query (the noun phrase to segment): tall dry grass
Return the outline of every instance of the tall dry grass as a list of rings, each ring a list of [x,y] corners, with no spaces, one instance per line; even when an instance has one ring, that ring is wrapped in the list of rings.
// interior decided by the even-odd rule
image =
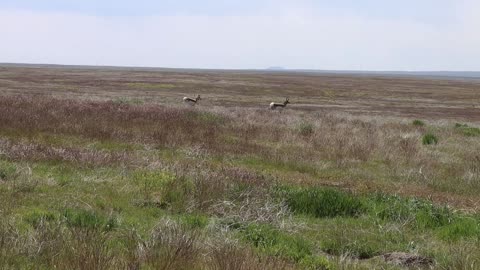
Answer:
[[[224,239],[208,240],[199,232],[185,227],[169,220],[163,220],[156,226],[146,238],[142,237],[133,229],[124,230],[119,232],[106,232],[93,228],[67,227],[63,222],[50,222],[42,221],[32,231],[20,233],[13,225],[3,220],[0,224],[0,269],[16,269],[21,266],[26,269],[78,269],[82,270],[113,269],[228,269],[260,270],[265,269],[294,269],[287,263],[277,258],[263,257],[236,242],[228,241]]]
[[[47,145],[30,141],[38,135],[44,133],[107,141],[147,144],[154,148],[185,149],[189,155],[218,156],[229,159],[245,159],[270,166],[312,174],[320,178],[325,170],[352,170],[358,174],[351,176],[360,180],[374,180],[387,183],[408,183],[427,187],[434,190],[451,192],[459,194],[476,194],[480,189],[477,154],[480,149],[479,137],[467,137],[454,128],[453,124],[439,123],[427,126],[417,126],[408,121],[402,121],[334,114],[306,114],[288,110],[282,113],[250,108],[180,108],[150,105],[137,105],[108,102],[49,99],[44,97],[6,96],[0,100],[0,125],[3,131],[10,139],[1,141],[0,148],[6,157],[15,160],[59,160],[98,166],[112,164],[141,164],[140,159],[125,152],[111,152]],[[439,145],[426,146],[421,144],[422,136],[427,132],[435,132],[440,139]],[[375,172],[371,174],[372,165]]]

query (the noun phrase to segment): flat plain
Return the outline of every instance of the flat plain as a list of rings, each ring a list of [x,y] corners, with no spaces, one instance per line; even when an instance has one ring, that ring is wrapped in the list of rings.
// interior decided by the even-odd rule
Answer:
[[[0,66],[0,245],[0,268],[10,269],[406,269],[480,269],[480,79],[463,78],[291,72],[150,69],[41,66]],[[283,102],[287,96],[291,103],[283,110],[268,110],[269,102]],[[195,107],[183,104],[182,97],[203,97]]]

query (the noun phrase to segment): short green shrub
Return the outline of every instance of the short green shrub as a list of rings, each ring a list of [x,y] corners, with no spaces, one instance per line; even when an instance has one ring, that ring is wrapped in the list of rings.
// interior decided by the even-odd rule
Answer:
[[[480,136],[480,129],[478,128],[471,127],[463,129],[463,131],[462,131],[464,136],[471,137],[476,137]]]
[[[375,257],[381,253],[382,246],[378,246],[380,244],[374,241],[369,241],[369,239],[360,239],[364,241],[355,240],[337,239],[333,236],[328,239],[322,242],[321,245],[322,250],[328,253],[336,256],[340,256],[346,254],[352,257],[360,259],[367,259]]]
[[[37,209],[34,209],[30,211],[24,216],[24,221],[29,224],[35,228],[42,222],[46,222],[53,221],[57,219],[57,215],[49,211]]]
[[[427,145],[438,144],[438,139],[435,135],[431,133],[428,133],[424,135],[422,141],[424,145]]]
[[[288,206],[294,213],[309,215],[317,218],[343,216],[357,216],[365,211],[360,199],[348,193],[328,188],[322,188],[315,187],[311,188],[281,188],[279,192],[282,198],[285,198]]]
[[[113,102],[117,104],[134,105],[140,105],[144,104],[144,101],[140,99],[136,98],[119,97],[119,98],[114,99]]]
[[[147,206],[154,206],[164,208],[174,208],[178,206],[180,211],[182,206],[186,203],[187,192],[192,188],[187,179],[182,178],[176,179],[175,176],[163,171],[146,171],[140,170],[133,173],[133,181],[137,184],[143,199],[142,205]]]
[[[132,173],[133,182],[143,189],[147,189],[149,191],[154,192],[162,190],[165,186],[167,184],[175,180],[174,176],[164,171],[159,170],[155,171],[138,170]]]
[[[243,239],[250,243],[262,252],[272,256],[278,256],[290,259],[296,262],[298,262],[307,257],[312,255],[312,244],[300,237],[284,233],[267,225],[261,225],[251,224],[242,230]]]
[[[378,194],[371,198],[368,199],[369,211],[372,211],[371,214],[385,220],[411,225],[413,227],[421,229],[432,228],[436,228],[450,224],[454,216],[452,212],[449,208],[436,206],[429,202],[424,201],[412,198],[413,199],[403,198],[396,196]]]
[[[468,217],[463,217],[455,220],[450,224],[439,229],[438,234],[441,239],[448,241],[455,241],[467,238],[476,238],[480,241],[480,219],[476,219],[472,217],[466,218]]]
[[[187,228],[192,229],[201,229],[205,228],[208,224],[210,219],[206,216],[198,215],[182,215],[180,218],[180,224],[184,224]]]
[[[1,161],[0,159],[0,180],[5,180],[3,181],[10,180],[14,177],[17,170],[15,165],[5,161]]]
[[[313,134],[314,132],[314,125],[310,123],[306,122],[301,122],[297,127],[298,132],[303,136],[308,136]]]
[[[189,200],[192,196],[194,187],[190,180],[184,177],[182,177],[167,183],[164,188],[161,195],[162,195],[161,199],[163,204],[170,210],[175,210],[175,212],[183,212],[187,206]]]
[[[210,124],[213,125],[217,124],[221,124],[225,123],[226,119],[225,117],[219,114],[214,113],[210,112],[191,112],[192,116],[192,118],[194,118],[206,124]]]
[[[421,120],[415,119],[417,120],[415,120],[411,123],[415,126],[425,126],[425,123]]]
[[[107,218],[94,212],[95,211],[90,211],[82,209],[65,209],[62,214],[63,219],[69,227],[96,229],[102,229],[106,231],[109,231],[118,227],[117,220],[114,218]]]
[[[31,173],[26,172],[21,172],[12,176],[13,188],[15,192],[20,193],[31,193],[36,190],[38,186],[40,181],[37,178],[33,177]]]
[[[331,264],[325,257],[315,256],[306,256],[300,261],[300,265],[302,269],[309,270],[327,270],[334,269],[334,268]]]
[[[461,132],[464,136],[471,137],[475,137],[480,136],[480,128],[472,127],[471,127],[466,124],[455,123],[455,128]]]

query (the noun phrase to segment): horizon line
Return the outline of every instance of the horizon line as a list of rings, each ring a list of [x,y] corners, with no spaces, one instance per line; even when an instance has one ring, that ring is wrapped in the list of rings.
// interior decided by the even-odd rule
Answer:
[[[274,66],[262,68],[219,68],[177,67],[147,66],[125,65],[111,65],[79,64],[62,64],[40,63],[14,62],[0,62],[0,66],[39,66],[62,67],[74,67],[97,68],[122,68],[126,69],[130,68],[135,69],[157,69],[180,70],[194,70],[217,71],[256,71],[279,72],[313,72],[350,73],[348,72],[355,73],[480,73],[480,70],[407,70],[377,70],[373,69],[371,70],[349,69],[329,69],[295,68],[291,68],[279,66]]]

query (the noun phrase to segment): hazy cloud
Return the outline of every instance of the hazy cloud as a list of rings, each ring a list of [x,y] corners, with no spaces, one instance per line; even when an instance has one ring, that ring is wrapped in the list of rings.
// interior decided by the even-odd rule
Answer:
[[[480,36],[477,31],[480,27],[480,5],[476,0],[459,1],[452,13],[454,19],[451,23],[438,25],[407,19],[374,18],[353,12],[337,12],[330,10],[312,9],[306,1],[303,5],[279,4],[275,12],[224,16],[187,15],[155,16],[94,16],[63,12],[0,10],[0,37],[0,62],[24,62],[70,64],[117,65],[213,68],[261,68],[278,65],[293,68],[386,70],[480,70]]]

